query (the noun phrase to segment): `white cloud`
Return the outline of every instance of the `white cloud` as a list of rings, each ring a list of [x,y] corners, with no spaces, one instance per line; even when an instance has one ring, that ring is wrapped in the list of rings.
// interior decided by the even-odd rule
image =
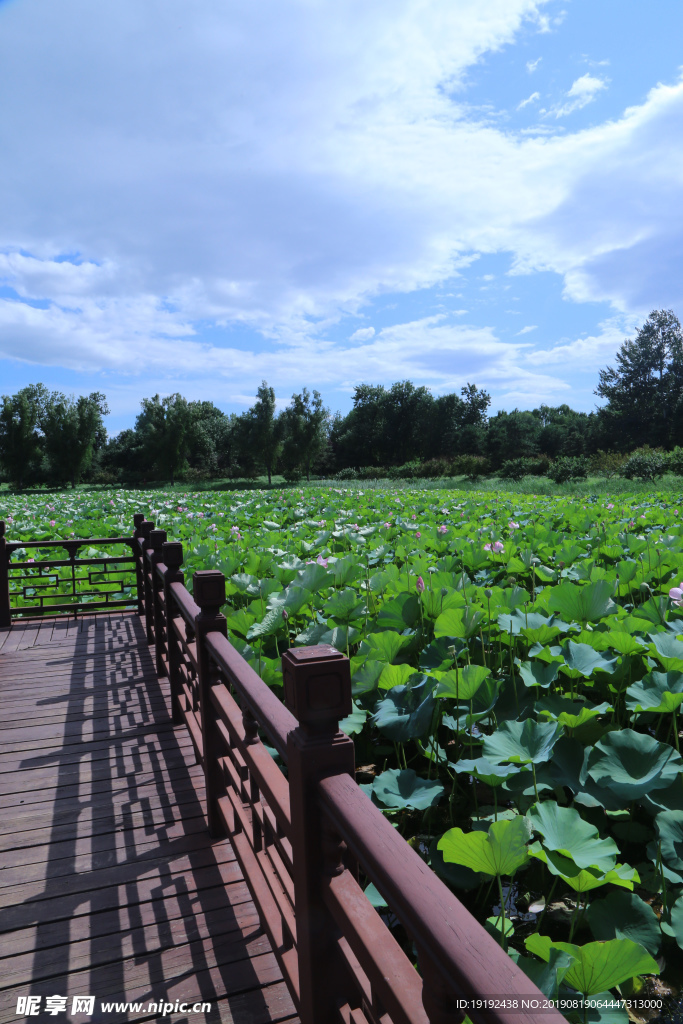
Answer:
[[[590,340],[560,342],[549,353],[498,341],[492,329],[430,321],[353,335],[354,344],[329,342],[328,329],[378,295],[424,288],[447,279],[481,253],[512,252],[519,272],[549,270],[563,275],[568,299],[605,302],[628,314],[683,302],[679,265],[683,254],[683,83],[656,86],[642,103],[601,125],[570,134],[554,123],[517,133],[479,120],[463,103],[467,70],[484,55],[512,44],[525,20],[541,15],[541,0],[341,0],[333,6],[294,0],[286,8],[272,0],[226,8],[220,0],[196,0],[191,10],[180,0],[25,1],[0,7],[0,131],[3,141],[0,283],[14,292],[0,300],[0,354],[27,362],[119,374],[154,373],[156,380],[223,380],[229,395],[246,395],[266,372],[285,393],[309,372],[314,383],[410,377],[440,388],[462,378],[493,382],[508,395],[561,393],[568,358],[584,359]],[[566,113],[590,102],[608,83],[588,73],[575,81],[562,103]],[[254,328],[265,336],[263,352],[228,331]],[[618,333],[607,331],[595,343],[604,354]],[[200,341],[204,324],[219,326],[209,344]],[[538,373],[540,366],[557,367],[558,377]]]
[[[529,74],[531,74],[535,72],[539,66],[542,60],[542,57],[540,57],[535,60],[526,62],[526,68]]]
[[[566,95],[569,101],[553,108],[552,112],[558,118],[569,114],[584,107],[593,101],[599,92],[607,88],[607,81],[587,73],[574,81]]]
[[[518,105],[516,109],[520,110],[533,103],[540,99],[540,94],[538,91],[534,91],[527,99],[521,101]]]
[[[528,325],[523,327],[520,331],[516,332],[518,336],[519,335],[523,335],[531,332],[537,329],[538,325]]]
[[[362,328],[357,330],[351,335],[349,340],[354,341],[366,341],[371,339],[375,334],[375,330],[372,326],[367,328]]]

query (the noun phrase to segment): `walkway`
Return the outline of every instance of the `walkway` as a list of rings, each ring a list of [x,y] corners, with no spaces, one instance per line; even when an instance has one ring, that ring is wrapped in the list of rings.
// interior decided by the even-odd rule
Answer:
[[[234,1021],[238,1024],[296,1023],[295,1011],[228,840],[210,841],[202,808],[203,779],[184,726],[172,727],[167,682],[157,678],[139,617],[131,613],[15,624],[0,633],[0,1022],[17,1021],[17,999],[40,996],[39,1021],[130,1021],[162,1018],[149,1004],[172,1003],[164,1021]],[[73,997],[96,996],[93,1013],[72,1013]],[[67,997],[66,1013],[47,1014],[45,997]],[[140,1002],[138,1010],[102,1010],[101,1002]],[[185,1013],[175,1004],[211,1003],[210,1011]]]

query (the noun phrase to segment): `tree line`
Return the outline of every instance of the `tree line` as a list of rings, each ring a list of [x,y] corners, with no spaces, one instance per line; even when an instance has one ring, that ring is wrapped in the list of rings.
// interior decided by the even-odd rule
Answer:
[[[567,404],[489,414],[490,394],[469,383],[458,393],[434,396],[429,389],[404,380],[389,386],[362,384],[355,388],[350,413],[331,415],[318,391],[305,388],[278,414],[274,389],[264,381],[258,389],[253,406],[241,415],[225,414],[210,401],[189,401],[179,394],[143,399],[134,427],[108,438],[102,419],[108,412],[105,396],[98,392],[77,398],[50,391],[42,384],[30,385],[12,396],[2,396],[0,408],[0,465],[4,478],[20,488],[37,484],[74,485],[81,481],[141,484],[158,481],[246,478],[279,473],[291,481],[314,475],[436,475],[507,471],[545,471],[550,466],[602,455],[607,463],[644,446],[668,451],[683,443],[683,332],[672,310],[654,310],[633,339],[625,339],[613,365],[601,370],[595,393],[607,403],[591,413],[576,412]]]

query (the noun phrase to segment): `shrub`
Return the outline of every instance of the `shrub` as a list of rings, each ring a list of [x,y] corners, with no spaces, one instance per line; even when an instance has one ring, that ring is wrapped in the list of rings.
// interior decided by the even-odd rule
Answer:
[[[667,455],[660,449],[652,449],[647,444],[631,453],[622,466],[621,473],[625,478],[653,482],[664,474],[667,468]]]
[[[454,476],[461,475],[467,476],[469,480],[475,481],[480,477],[487,474],[490,470],[490,466],[488,461],[484,456],[464,454],[455,457],[451,464],[451,471]]]
[[[387,476],[387,470],[383,467],[378,467],[368,466],[358,469],[357,473],[358,479],[364,480],[379,479]]]
[[[351,467],[342,469],[335,474],[334,479],[341,481],[349,480],[353,480],[357,479],[359,474],[357,470]]]
[[[670,472],[676,475],[683,476],[683,448],[676,446],[666,457],[666,469]]]
[[[606,452],[600,449],[590,458],[590,466],[591,472],[605,477],[609,479],[619,474],[626,460],[626,456],[624,454],[611,451]]]
[[[549,469],[548,474],[553,481],[558,484],[564,483],[576,479],[586,479],[590,467],[589,460],[584,456],[563,456],[553,461]]]
[[[498,476],[504,479],[519,481],[526,475],[541,476],[545,475],[549,472],[550,464],[549,459],[545,456],[541,456],[536,458],[527,457],[508,460],[503,464],[498,472]]]
[[[284,479],[287,483],[296,483],[302,480],[303,475],[302,471],[298,468],[284,470],[282,474]]]

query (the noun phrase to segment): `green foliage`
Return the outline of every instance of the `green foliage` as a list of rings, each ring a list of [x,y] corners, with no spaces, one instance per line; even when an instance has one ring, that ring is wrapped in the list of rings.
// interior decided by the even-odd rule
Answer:
[[[624,462],[621,468],[622,475],[629,479],[637,479],[654,484],[656,480],[662,476],[666,470],[667,466],[666,454],[659,449],[653,450],[646,445],[634,451]]]

